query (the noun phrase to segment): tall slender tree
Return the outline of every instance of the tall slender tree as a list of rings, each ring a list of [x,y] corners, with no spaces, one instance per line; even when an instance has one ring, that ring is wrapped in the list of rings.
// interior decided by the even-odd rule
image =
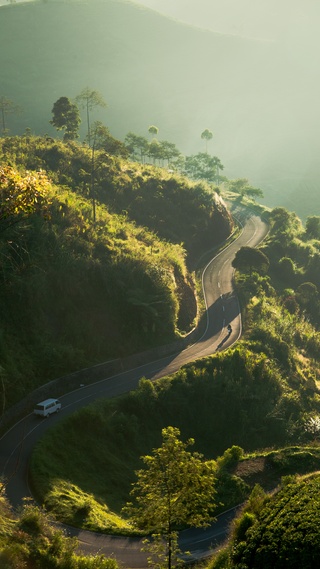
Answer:
[[[138,157],[143,164],[148,151],[148,145],[149,145],[148,141],[145,137],[137,135],[129,131],[125,138],[125,143],[126,147],[130,153],[133,158]]]
[[[206,153],[208,153],[208,142],[213,138],[213,134],[209,129],[205,129],[201,134],[201,139],[204,139],[206,143]]]
[[[12,114],[17,113],[21,111],[20,107],[14,104],[14,102],[10,99],[4,96],[0,96],[0,108],[1,126],[2,136],[5,136],[7,132],[7,127],[6,118],[8,114]]]
[[[106,108],[107,104],[103,98],[102,94],[96,90],[92,90],[87,87],[82,90],[80,94],[76,97],[76,101],[81,108],[85,109],[86,114],[87,128],[87,137],[89,146],[91,146],[90,113],[95,107],[99,107]]]

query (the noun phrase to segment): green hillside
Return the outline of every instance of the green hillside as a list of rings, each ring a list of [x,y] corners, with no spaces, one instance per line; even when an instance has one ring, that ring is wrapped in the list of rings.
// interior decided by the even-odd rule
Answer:
[[[312,569],[318,566],[320,561],[319,508],[319,487],[320,479],[318,475],[304,479],[291,477],[285,478],[282,486],[276,494],[272,496],[265,495],[256,488],[251,497],[241,516],[234,525],[233,534],[228,550],[219,555],[215,562],[209,565],[210,569],[247,569],[251,568],[260,569],[270,567],[285,569]]]
[[[193,328],[198,314],[194,282],[188,254],[212,247],[230,234],[232,224],[230,216],[222,202],[208,186],[196,184],[149,166],[143,167],[102,151],[97,152],[100,162],[100,175],[96,184],[96,220],[94,224],[92,204],[85,181],[90,178],[91,156],[89,148],[76,144],[38,138],[13,137],[0,140],[0,172],[1,198],[0,237],[1,375],[3,383],[2,405],[8,406],[48,380],[89,365],[130,354],[173,341]],[[26,200],[36,192],[34,200]],[[40,174],[29,174],[36,169]]]
[[[122,518],[116,517],[127,498],[134,470],[139,468],[139,457],[158,445],[161,429],[169,425],[178,427],[184,439],[194,436],[197,450],[207,458],[216,461],[217,475],[218,508],[225,509],[238,504],[248,497],[257,482],[267,491],[275,490],[283,476],[319,471],[319,352],[320,348],[317,255],[320,233],[315,236],[315,228],[319,226],[319,218],[304,230],[299,219],[293,214],[279,208],[269,213],[270,231],[263,249],[270,259],[270,273],[258,272],[251,267],[239,268],[235,279],[242,306],[244,329],[242,340],[228,350],[186,365],[171,377],[163,378],[154,383],[142,378],[138,389],[117,399],[98,402],[76,413],[43,439],[36,449],[32,461],[32,480],[34,493],[59,517],[68,523],[102,531],[128,533],[129,529]],[[292,288],[286,289],[289,265],[292,269],[290,280]],[[97,433],[103,433],[101,444],[97,442]],[[298,258],[300,262],[299,271],[294,268]],[[81,443],[74,445],[80,434]],[[65,455],[73,460],[65,461]]]

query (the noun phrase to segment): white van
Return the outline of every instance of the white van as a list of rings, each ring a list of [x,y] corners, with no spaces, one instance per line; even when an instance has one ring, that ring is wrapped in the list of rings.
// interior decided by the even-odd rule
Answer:
[[[50,399],[45,400],[37,404],[34,409],[34,413],[35,415],[39,415],[43,417],[47,417],[51,414],[57,412],[61,409],[61,402],[57,399],[50,398]]]

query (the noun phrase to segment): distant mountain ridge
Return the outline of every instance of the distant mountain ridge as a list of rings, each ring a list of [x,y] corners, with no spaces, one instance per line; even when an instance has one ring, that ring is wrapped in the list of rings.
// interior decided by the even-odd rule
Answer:
[[[86,86],[99,90],[108,103],[108,109],[94,113],[94,118],[101,120],[110,128],[112,134],[123,140],[129,130],[146,136],[150,123],[159,126],[159,137],[176,143],[184,155],[204,150],[200,135],[206,127],[215,132],[208,151],[219,156],[229,177],[249,177],[252,183],[264,188],[267,205],[289,204],[291,195],[304,179],[305,173],[317,159],[319,147],[316,124],[319,120],[318,93],[311,61],[306,68],[286,47],[274,42],[262,42],[218,34],[184,25],[126,0],[56,1],[30,2],[2,7],[0,22],[0,47],[1,93],[23,107],[24,111],[19,117],[7,117],[11,132],[21,133],[28,127],[38,134],[53,133],[50,123],[52,105],[61,95],[73,98]],[[309,210],[314,212],[314,202]],[[299,212],[299,203],[294,208]],[[316,194],[312,199],[320,199]]]

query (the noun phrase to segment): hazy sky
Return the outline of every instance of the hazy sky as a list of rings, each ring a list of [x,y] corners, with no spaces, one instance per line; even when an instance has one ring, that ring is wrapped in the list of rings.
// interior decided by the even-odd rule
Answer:
[[[209,29],[216,32],[254,37],[274,38],[282,24],[281,19],[281,14],[284,15],[279,3],[281,7],[281,0],[269,0],[268,4],[265,0],[137,0],[138,3],[190,24]],[[282,0],[282,6],[288,2]]]
[[[313,31],[318,34],[317,30],[320,14],[319,0],[136,0],[137,3],[192,25],[205,28],[217,32],[256,38],[273,40],[287,35],[295,34],[299,42],[299,35],[306,36]]]

